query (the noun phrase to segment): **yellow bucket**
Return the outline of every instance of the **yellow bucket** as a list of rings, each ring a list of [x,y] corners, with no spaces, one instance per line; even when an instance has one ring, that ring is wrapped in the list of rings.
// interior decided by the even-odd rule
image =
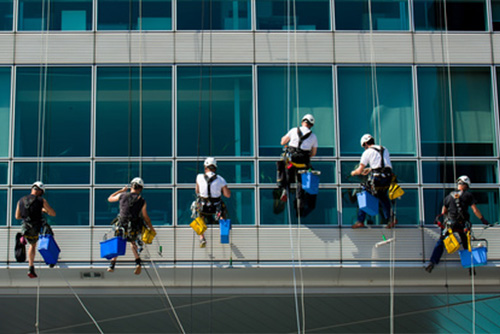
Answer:
[[[142,241],[147,244],[151,244],[152,243],[154,238],[156,235],[156,231],[152,231],[146,227],[143,227],[142,236]]]
[[[458,241],[453,233],[451,229],[449,229],[448,232],[449,233],[447,237],[444,240],[444,244],[448,253],[451,254],[457,251],[460,247],[460,245]]]
[[[398,198],[404,195],[404,191],[396,182],[392,182],[389,188],[389,196],[390,200],[393,200]]]
[[[192,221],[192,222],[190,225],[193,230],[199,235],[203,234],[206,231],[207,227],[202,217],[199,217]]]

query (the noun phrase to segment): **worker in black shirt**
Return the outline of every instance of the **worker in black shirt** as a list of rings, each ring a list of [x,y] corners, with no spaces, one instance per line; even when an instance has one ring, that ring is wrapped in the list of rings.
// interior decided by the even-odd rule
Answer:
[[[447,215],[447,224],[440,226],[442,230],[441,236],[437,242],[431,256],[429,264],[424,268],[427,272],[431,273],[433,269],[439,262],[444,250],[444,240],[448,234],[448,227],[459,234],[463,248],[468,250],[468,239],[466,233],[469,228],[470,230],[470,216],[468,210],[470,207],[478,219],[484,224],[489,226],[489,222],[482,215],[476,204],[477,203],[472,193],[468,192],[471,182],[468,176],[464,175],[458,178],[457,183],[457,190],[450,193],[444,200],[442,211],[442,215]]]

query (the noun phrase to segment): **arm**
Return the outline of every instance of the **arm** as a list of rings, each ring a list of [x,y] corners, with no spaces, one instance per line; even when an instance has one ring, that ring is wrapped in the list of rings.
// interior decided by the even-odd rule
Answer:
[[[473,211],[477,218],[481,220],[481,222],[485,225],[489,225],[489,223],[484,217],[480,211],[477,207],[476,204],[472,204],[471,207]]]
[[[222,190],[222,194],[227,198],[230,198],[231,194],[231,192],[229,188],[226,186],[228,185],[224,186],[221,190]]]
[[[155,230],[151,222],[151,220],[148,214],[147,215],[146,202],[142,208],[141,212],[144,220],[150,231],[155,232]]]
[[[312,147],[311,150],[310,157],[312,157],[316,155],[317,153],[317,147]]]
[[[19,202],[18,202],[16,207],[15,218],[19,220],[22,219],[21,212],[20,214]]]
[[[120,194],[127,191],[128,187],[126,185],[125,187],[115,192],[108,197],[108,202],[115,202],[119,201],[120,197]]]
[[[444,206],[442,208],[442,212],[440,212],[444,215],[446,215],[448,212],[447,208]]]
[[[56,216],[56,212],[55,211],[49,204],[46,199],[43,199],[43,206],[42,211],[46,213],[51,216]]]
[[[369,168],[365,169],[365,165],[360,163],[358,167],[358,168],[354,169],[356,170],[351,171],[351,176],[362,175],[366,175],[368,174],[370,169]]]
[[[196,195],[199,195],[199,186],[197,182],[196,185],[195,191]]]
[[[290,138],[288,134],[287,134],[281,138],[281,145],[286,145],[290,140]]]

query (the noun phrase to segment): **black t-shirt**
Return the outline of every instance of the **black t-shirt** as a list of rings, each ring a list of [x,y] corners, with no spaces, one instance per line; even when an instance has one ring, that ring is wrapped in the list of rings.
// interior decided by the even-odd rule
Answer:
[[[43,203],[43,198],[41,197],[30,194],[21,198],[18,202],[19,207],[21,216],[24,221],[37,222],[41,222],[43,217],[42,215]]]
[[[472,193],[467,191],[461,192],[457,191],[453,191],[446,197],[444,201],[444,206],[448,209],[449,219],[457,221],[469,221],[470,216],[468,211],[470,206],[477,203]]]
[[[120,196],[119,204],[120,206],[120,218],[123,220],[135,220],[139,218],[140,214],[145,203],[145,200],[139,195],[135,193],[125,193]]]

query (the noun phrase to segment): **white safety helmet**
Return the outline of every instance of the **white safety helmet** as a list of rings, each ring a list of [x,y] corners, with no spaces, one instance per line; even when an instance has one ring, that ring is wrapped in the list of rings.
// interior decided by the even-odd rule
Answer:
[[[217,163],[215,159],[216,158],[210,157],[208,157],[204,162],[204,167],[207,168],[210,166],[215,166],[213,167],[217,168]]]
[[[465,183],[469,189],[471,187],[471,183],[470,179],[467,175],[463,175],[461,176],[457,179],[457,183]]]
[[[42,191],[43,194],[45,190],[44,189],[44,185],[41,181],[37,181],[32,184],[31,188],[36,188]]]
[[[302,122],[307,121],[309,124],[314,125],[315,121],[314,117],[310,114],[307,114],[303,116],[302,121]]]
[[[139,177],[134,177],[136,178],[132,179],[130,183],[132,188],[134,188],[134,185],[140,186],[142,189],[144,186],[144,181]]]
[[[361,137],[360,142],[361,147],[364,147],[364,144],[374,138],[369,134],[365,134]]]

